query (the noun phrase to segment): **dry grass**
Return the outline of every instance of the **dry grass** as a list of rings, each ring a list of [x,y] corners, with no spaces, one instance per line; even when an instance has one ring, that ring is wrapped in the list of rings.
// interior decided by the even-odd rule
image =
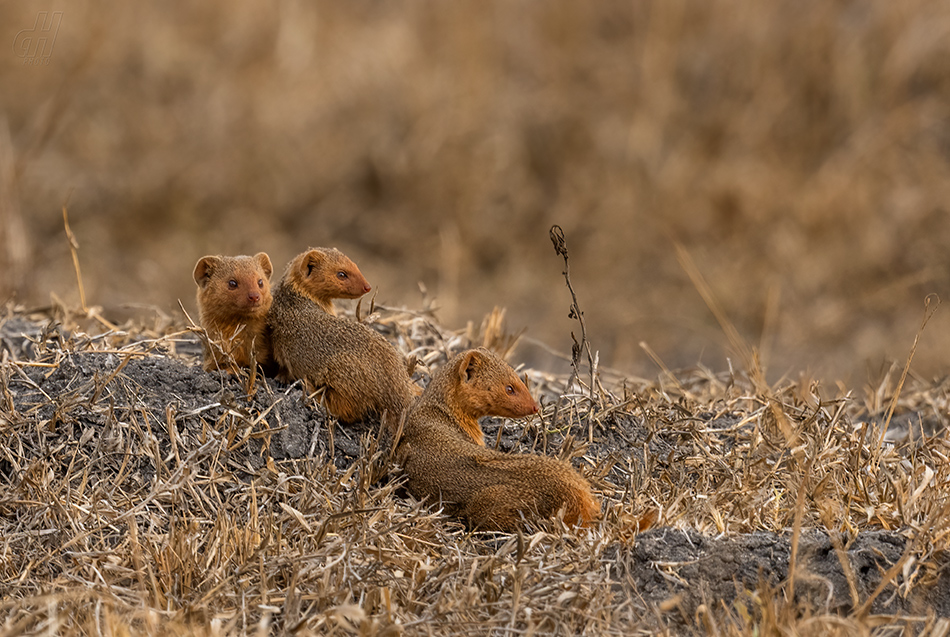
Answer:
[[[2,326],[3,360],[0,388],[0,634],[365,634],[643,634],[695,632],[718,634],[869,634],[876,625],[940,636],[948,625],[933,615],[948,607],[945,551],[950,543],[950,447],[946,433],[950,383],[907,380],[886,437],[882,425],[900,378],[899,365],[866,393],[825,396],[806,378],[778,383],[764,392],[742,371],[685,370],[649,381],[614,383],[599,375],[599,388],[563,387],[565,377],[524,370],[544,406],[541,420],[519,426],[488,423],[488,436],[508,450],[546,450],[578,461],[603,499],[604,519],[593,529],[567,533],[555,522],[516,535],[472,535],[462,525],[400,494],[395,476],[380,480],[388,456],[369,429],[357,435],[336,428],[334,453],[329,423],[295,390],[264,383],[252,403],[240,397],[241,384],[199,370],[195,337],[171,324],[106,330],[101,321],[61,311],[61,324],[79,329],[64,334],[41,318],[10,313]],[[727,564],[727,598],[714,581],[694,581],[677,596],[650,584],[651,573],[676,583],[697,561],[669,555],[636,569],[643,548],[668,533],[661,527],[696,530],[708,536],[700,563],[719,558],[715,547],[773,531],[774,558],[762,581],[743,579],[741,564]],[[500,339],[505,330],[497,315],[484,321],[486,329],[455,333],[435,325],[428,313],[377,309],[376,326],[431,369],[463,346]],[[814,596],[817,562],[809,561],[810,529],[830,531],[833,548],[823,567],[846,564],[833,600]],[[311,413],[317,424],[301,458],[272,459],[289,414]],[[857,546],[881,530],[898,530],[907,543],[867,573]],[[563,395],[570,429],[553,429],[553,404]],[[660,536],[638,534],[638,526],[659,526]],[[348,438],[356,445],[347,459],[338,450]],[[55,387],[60,393],[44,397],[42,387]]]

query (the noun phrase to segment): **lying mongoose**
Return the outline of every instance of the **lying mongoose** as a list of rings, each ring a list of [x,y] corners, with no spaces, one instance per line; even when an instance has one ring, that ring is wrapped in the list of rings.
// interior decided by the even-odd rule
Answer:
[[[335,315],[335,310],[332,301],[337,298],[346,299],[355,299],[361,297],[372,289],[356,264],[336,248],[312,248],[292,259],[282,279],[293,285],[295,289],[309,298],[328,314]]]
[[[274,299],[268,319],[275,361],[278,367],[278,379],[287,382],[302,379],[310,390],[322,389],[327,410],[345,424],[360,421],[372,416],[382,417],[386,413],[390,432],[417,393],[417,386],[411,381],[404,358],[386,339],[367,326],[332,314],[332,298],[355,298],[369,287],[356,266],[338,251],[319,248],[300,255],[291,262],[274,292]],[[337,288],[329,284],[327,278],[342,282]]]
[[[484,447],[484,436],[478,419],[490,415],[514,418],[529,416],[538,412],[538,407],[527,388],[511,368],[488,350],[482,349],[467,351],[468,357],[454,357],[445,367],[456,366],[456,371],[452,373],[435,373],[423,395],[436,396],[439,409],[446,412],[447,418],[459,432],[476,444]]]
[[[407,488],[414,496],[440,504],[450,513],[465,519],[477,530],[513,531],[526,522],[553,517],[563,510],[563,521],[569,525],[588,525],[599,513],[599,504],[593,499],[588,482],[568,463],[555,458],[526,454],[507,454],[485,447],[476,418],[485,415],[520,417],[536,414],[538,408],[524,384],[507,364],[486,349],[476,349],[460,353],[433,375],[431,382],[410,410],[397,446],[396,457],[408,477]]]
[[[268,254],[262,252],[252,256],[204,256],[197,262],[193,275],[198,288],[197,297],[200,324],[206,331],[209,340],[204,343],[204,370],[223,369],[235,373],[237,369],[259,363],[268,368],[271,356],[269,340],[266,331],[266,319],[272,303],[270,280],[273,270]]]

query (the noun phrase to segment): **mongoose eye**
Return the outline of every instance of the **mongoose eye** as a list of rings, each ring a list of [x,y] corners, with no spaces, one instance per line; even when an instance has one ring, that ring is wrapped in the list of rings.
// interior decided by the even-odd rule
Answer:
[[[346,280],[348,277],[347,273],[343,271],[339,271],[336,276],[341,280]]]
[[[230,289],[235,289],[238,287],[238,283],[235,279],[231,279],[228,281],[228,285]]]
[[[259,288],[263,289],[264,285],[264,283],[263,279],[259,279],[258,282],[258,284]]]
[[[506,391],[508,395],[514,395],[515,391],[512,385],[507,385],[506,387]]]

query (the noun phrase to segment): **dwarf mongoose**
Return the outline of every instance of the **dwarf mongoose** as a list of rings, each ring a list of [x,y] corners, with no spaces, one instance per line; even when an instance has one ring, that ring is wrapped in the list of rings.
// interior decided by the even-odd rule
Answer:
[[[361,297],[372,289],[356,264],[336,248],[312,248],[292,259],[282,279],[292,285],[297,292],[309,298],[327,313],[336,315],[332,300],[337,298],[354,299]]]
[[[511,531],[528,521],[552,517],[562,510],[564,523],[587,525],[599,514],[599,506],[593,498],[588,482],[568,463],[554,458],[527,454],[508,454],[484,447],[476,418],[485,415],[520,417],[536,413],[538,408],[527,389],[511,368],[488,350],[479,349],[462,352],[436,372],[427,388],[410,410],[395,455],[408,477],[407,488],[414,495],[442,505],[450,513],[466,519],[475,529]]]
[[[234,373],[239,367],[249,367],[256,362],[268,367],[270,359],[270,346],[266,331],[266,318],[272,302],[270,280],[273,270],[269,256],[262,252],[252,256],[204,256],[197,262],[193,275],[198,288],[197,297],[200,323],[207,333],[208,341],[204,345],[204,370],[225,369]]]
[[[276,289],[268,321],[271,333],[274,359],[279,367],[278,378],[286,382],[301,379],[313,390],[323,389],[325,405],[330,413],[345,423],[360,421],[372,416],[388,415],[387,426],[394,426],[417,393],[417,386],[411,382],[403,356],[382,336],[364,324],[332,315],[332,298],[355,298],[369,287],[356,266],[338,251],[319,248],[299,255],[291,262]],[[336,287],[328,283],[327,278],[343,283]],[[333,267],[322,266],[331,262]]]

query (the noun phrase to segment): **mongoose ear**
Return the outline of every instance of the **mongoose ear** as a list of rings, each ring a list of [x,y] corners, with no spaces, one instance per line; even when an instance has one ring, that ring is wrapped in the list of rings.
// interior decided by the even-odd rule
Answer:
[[[312,249],[306,253],[302,260],[300,268],[302,276],[309,277],[312,273],[314,268],[322,264],[324,260],[324,255],[320,250]]]
[[[202,288],[206,287],[212,276],[216,267],[221,260],[215,256],[205,256],[197,262],[193,275],[195,281],[198,286]]]
[[[263,252],[259,252],[254,257],[255,261],[258,263],[268,279],[272,276],[273,271],[273,267],[270,259],[268,255]]]
[[[464,354],[459,370],[462,383],[470,383],[482,366],[483,360],[483,355],[476,350],[470,350]]]

